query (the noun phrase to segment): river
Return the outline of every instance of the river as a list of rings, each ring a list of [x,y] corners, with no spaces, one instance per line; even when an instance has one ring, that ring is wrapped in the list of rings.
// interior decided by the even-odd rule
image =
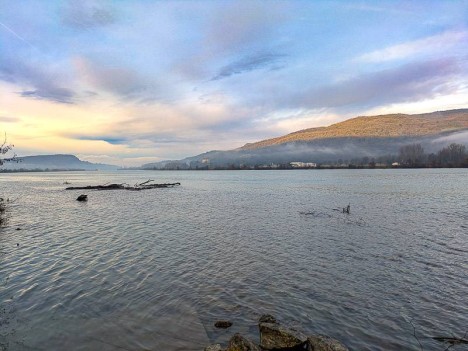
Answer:
[[[271,313],[283,322],[309,333],[323,333],[341,340],[352,350],[420,350],[413,328],[425,351],[445,349],[432,336],[462,336],[468,329],[468,169],[463,169],[382,170],[188,171],[135,171],[34,173],[0,174],[0,196],[8,199],[8,224],[0,230],[0,350],[202,350],[207,343],[224,343],[237,331],[258,342],[257,320],[262,313]],[[65,180],[74,186],[113,183],[134,184],[148,179],[158,182],[182,182],[180,187],[139,191],[65,191]],[[216,330],[212,325],[218,319],[229,319],[235,324],[228,330]],[[89,199],[85,204],[74,199],[85,192]],[[350,215],[340,211],[350,203]]]

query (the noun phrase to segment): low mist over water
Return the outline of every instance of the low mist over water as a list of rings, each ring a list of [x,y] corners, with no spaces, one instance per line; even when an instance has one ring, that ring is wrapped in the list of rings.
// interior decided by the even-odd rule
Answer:
[[[434,336],[462,336],[468,329],[468,171],[464,169],[389,170],[156,172],[135,171],[0,174],[0,194],[9,200],[7,226],[0,230],[0,350],[202,350],[208,343],[225,343],[236,331],[258,340],[256,322],[262,313],[271,313],[282,321],[306,332],[323,333],[341,340],[352,350],[420,350],[412,324],[425,351],[443,350],[446,346],[430,338]],[[150,178],[162,183],[182,182],[180,187],[139,191],[65,191],[65,180],[74,186],[113,183],[140,183]],[[234,325],[226,331],[215,330],[213,323],[218,319],[230,319]],[[84,204],[74,200],[83,192],[89,196]],[[349,203],[350,215],[341,212]]]

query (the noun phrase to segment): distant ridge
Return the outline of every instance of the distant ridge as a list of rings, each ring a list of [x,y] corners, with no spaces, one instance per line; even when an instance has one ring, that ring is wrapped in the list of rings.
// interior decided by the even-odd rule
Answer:
[[[58,154],[54,155],[42,155],[18,157],[15,162],[7,162],[2,166],[1,170],[107,170],[118,169],[119,167],[111,165],[95,163],[80,160],[79,158],[73,155],[63,154]]]
[[[298,131],[282,136],[253,143],[249,143],[240,148],[240,150],[249,150],[292,142],[304,142],[321,139],[336,138],[347,138],[351,137],[360,138],[385,138],[406,137],[425,136],[454,131],[468,129],[468,109],[457,109],[459,110],[438,111],[430,113],[418,114],[394,114],[371,116],[361,116],[350,119],[325,127],[311,128]]]

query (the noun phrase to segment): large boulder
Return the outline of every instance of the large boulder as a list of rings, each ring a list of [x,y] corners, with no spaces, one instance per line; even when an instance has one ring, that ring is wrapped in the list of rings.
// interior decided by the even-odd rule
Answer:
[[[230,339],[228,347],[225,351],[261,351],[261,349],[255,344],[248,339],[242,336],[238,333],[237,333]]]
[[[267,315],[263,315],[259,320],[260,344],[261,347],[268,350],[279,349],[293,349],[302,350],[306,348],[307,336],[300,332],[293,329],[284,327],[279,324],[274,317]]]

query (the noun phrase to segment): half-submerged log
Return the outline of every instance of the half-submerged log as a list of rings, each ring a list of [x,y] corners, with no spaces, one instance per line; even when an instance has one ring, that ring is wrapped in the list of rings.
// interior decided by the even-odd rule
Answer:
[[[159,183],[151,184],[154,180],[148,180],[148,181],[138,184],[131,186],[125,183],[119,184],[110,184],[91,186],[84,186],[68,187],[64,190],[130,190],[137,191],[150,189],[161,188],[166,188],[173,187],[182,185],[178,182],[174,183],[163,183],[157,184]]]

